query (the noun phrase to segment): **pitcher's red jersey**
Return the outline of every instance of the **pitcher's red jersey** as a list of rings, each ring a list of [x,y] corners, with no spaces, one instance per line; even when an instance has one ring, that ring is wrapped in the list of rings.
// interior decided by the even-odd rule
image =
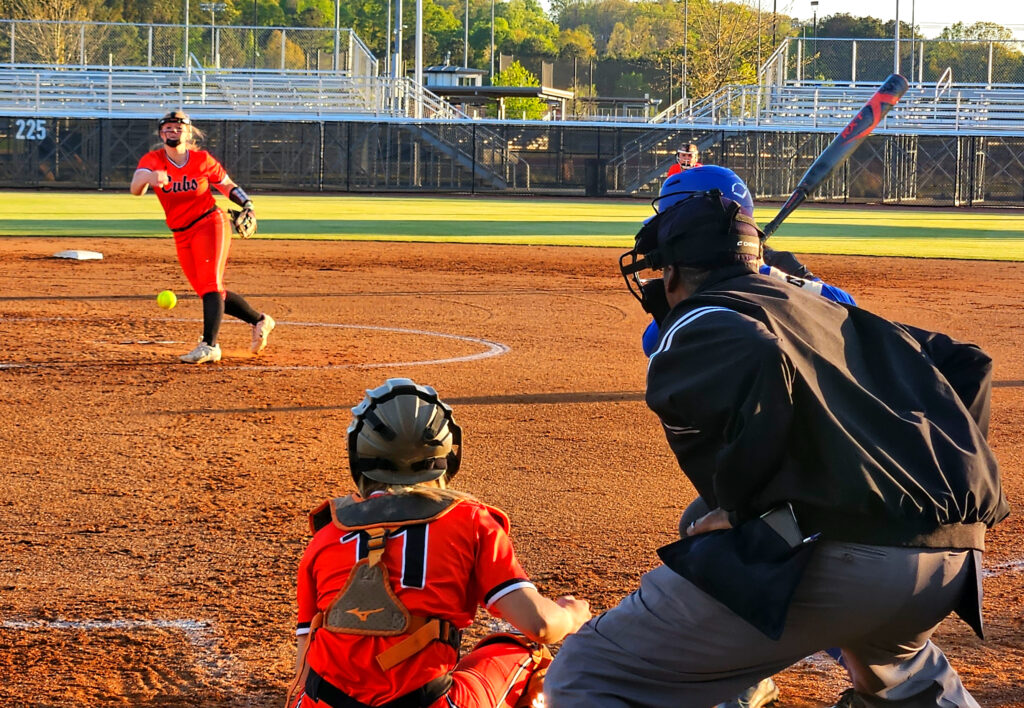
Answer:
[[[216,186],[228,179],[228,175],[220,163],[205,150],[188,150],[184,165],[178,166],[168,158],[164,149],[160,148],[143,155],[137,169],[153,171],[165,170],[170,180],[168,184],[154,190],[165,211],[167,226],[173,230],[181,230],[217,206],[210,186]]]

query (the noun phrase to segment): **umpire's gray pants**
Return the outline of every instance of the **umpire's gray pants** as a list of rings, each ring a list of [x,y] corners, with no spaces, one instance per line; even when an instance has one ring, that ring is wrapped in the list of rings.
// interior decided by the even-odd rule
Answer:
[[[640,589],[624,599],[619,606],[594,619],[566,640],[545,677],[545,691],[550,708],[656,707],[705,708],[729,699],[753,684],[826,647],[841,646],[855,687],[864,698],[879,697],[879,705],[914,707],[979,708],[937,646],[928,640],[939,622],[957,605],[966,582],[974,582],[968,551],[943,551],[820,542],[793,599],[782,638],[771,640],[708,595],[663,565],[643,576]]]

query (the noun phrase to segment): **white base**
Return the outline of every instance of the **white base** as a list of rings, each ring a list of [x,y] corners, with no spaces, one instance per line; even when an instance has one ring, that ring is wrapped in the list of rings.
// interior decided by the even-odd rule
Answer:
[[[103,254],[98,252],[86,250],[65,250],[54,254],[53,257],[58,258],[63,258],[77,260],[100,260],[103,258]]]

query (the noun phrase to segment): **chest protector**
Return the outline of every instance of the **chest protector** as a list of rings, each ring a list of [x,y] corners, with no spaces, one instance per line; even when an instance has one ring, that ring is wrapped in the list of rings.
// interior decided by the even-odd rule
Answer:
[[[345,586],[322,614],[322,628],[335,633],[382,637],[407,635],[404,639],[378,655],[376,659],[382,670],[390,669],[416,654],[434,641],[442,641],[452,646],[458,654],[461,638],[458,629],[444,619],[412,615],[394,592],[386,565],[381,562],[387,540],[407,526],[426,524],[442,517],[462,501],[457,499],[434,500],[418,495],[397,495],[383,494],[363,500],[355,495],[326,501],[310,513],[310,526],[313,533],[331,523],[346,532],[362,532],[367,538],[367,556],[359,560],[351,572]]]

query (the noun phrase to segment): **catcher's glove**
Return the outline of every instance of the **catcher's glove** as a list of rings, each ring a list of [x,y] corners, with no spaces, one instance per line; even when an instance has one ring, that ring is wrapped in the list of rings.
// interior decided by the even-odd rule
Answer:
[[[232,218],[232,223],[236,233],[243,238],[248,238],[257,232],[257,221],[254,212],[251,208],[245,208],[241,210],[228,210]]]

